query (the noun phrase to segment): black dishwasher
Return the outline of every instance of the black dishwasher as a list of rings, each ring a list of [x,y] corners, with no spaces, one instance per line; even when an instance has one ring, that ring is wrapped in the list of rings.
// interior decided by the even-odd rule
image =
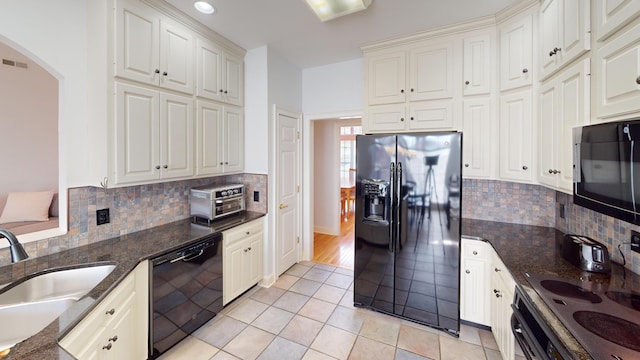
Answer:
[[[222,301],[223,272],[221,234],[214,234],[193,244],[152,259],[152,265],[150,287],[150,341],[149,358],[154,359],[179,342],[211,319],[223,308]]]

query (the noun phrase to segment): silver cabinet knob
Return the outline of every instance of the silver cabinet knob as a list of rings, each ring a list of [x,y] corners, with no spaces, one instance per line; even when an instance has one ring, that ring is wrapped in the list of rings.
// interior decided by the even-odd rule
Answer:
[[[403,117],[399,119],[401,120],[399,121],[403,122],[404,121],[404,117]]]
[[[469,81],[465,81],[465,85],[469,85],[471,83]]]
[[[168,165],[164,165],[163,167],[164,169],[168,169]]]
[[[494,267],[494,271],[496,272],[500,272],[501,270],[501,269],[496,267],[495,269]]]
[[[470,270],[466,270],[465,272],[466,274],[470,274]]]
[[[639,75],[636,79],[636,82],[639,86],[640,84],[640,77]]]
[[[468,168],[469,166],[470,168],[470,164],[466,163],[464,166]]]
[[[155,168],[155,169],[159,170],[161,168],[158,164]]]
[[[522,166],[522,169],[526,171],[527,169],[528,171],[528,167],[525,165],[526,166]]]
[[[526,74],[526,72],[527,74],[529,70],[526,68],[525,67],[522,71],[522,73]]]
[[[404,94],[405,90],[403,88],[402,90],[401,88],[400,93]]]
[[[113,308],[107,311],[106,312],[107,315],[114,315],[115,311],[115,309]]]
[[[116,342],[118,340],[118,336],[116,335],[108,339],[109,342]]]
[[[478,252],[477,251],[473,251],[473,255],[478,255]]]
[[[102,347],[103,350],[107,350],[107,351],[111,349],[112,347],[112,343],[111,343],[107,344],[108,345]]]

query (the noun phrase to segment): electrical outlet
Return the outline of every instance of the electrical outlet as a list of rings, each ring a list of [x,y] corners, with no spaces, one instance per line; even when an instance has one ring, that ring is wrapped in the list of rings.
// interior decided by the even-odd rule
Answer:
[[[107,209],[101,209],[96,211],[97,219],[97,225],[101,225],[106,224],[110,222],[109,208],[105,208]]]
[[[253,201],[255,202],[259,202],[259,191],[254,191],[253,196]]]
[[[640,253],[640,233],[635,231],[631,230],[631,250],[636,252]]]

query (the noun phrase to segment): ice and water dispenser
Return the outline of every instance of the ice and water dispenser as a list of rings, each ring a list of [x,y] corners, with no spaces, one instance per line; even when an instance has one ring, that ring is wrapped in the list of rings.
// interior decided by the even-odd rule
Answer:
[[[362,192],[364,204],[364,220],[379,223],[388,224],[389,220],[390,193],[389,188],[389,181],[377,179],[362,179]]]

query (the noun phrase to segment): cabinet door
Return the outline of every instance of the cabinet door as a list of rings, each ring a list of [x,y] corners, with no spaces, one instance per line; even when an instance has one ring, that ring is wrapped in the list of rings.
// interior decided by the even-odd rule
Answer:
[[[528,14],[511,23],[500,28],[500,89],[503,91],[520,87],[527,86],[532,84],[533,57],[533,51],[532,14]]]
[[[532,93],[530,88],[507,95],[500,96],[500,177],[504,179],[528,182],[532,180],[533,138]]]
[[[223,145],[223,123],[222,118],[223,106],[212,102],[197,101],[197,129],[196,134],[197,138],[196,171],[196,175],[213,175],[223,173],[223,154],[224,150]]]
[[[225,144],[224,159],[224,173],[242,172],[244,168],[244,122],[242,109],[230,106],[225,106],[223,111],[224,131],[224,139],[218,139]]]
[[[160,163],[159,152],[159,123],[158,119],[159,101],[159,92],[143,87],[119,83],[115,83],[116,94],[115,102],[116,112],[116,125],[114,157],[115,161],[115,184],[135,182],[141,182],[159,179],[160,174],[159,167]]]
[[[463,39],[463,74],[464,86],[463,91],[464,95],[486,94],[490,93],[492,74],[492,55],[491,37],[488,35],[473,37]]]
[[[224,56],[223,79],[223,101],[232,105],[241,106],[243,105],[244,73],[243,59],[239,56],[227,52]]]
[[[415,101],[450,98],[453,97],[453,72],[455,61],[453,51],[453,42],[449,41],[440,44],[436,44],[415,48],[410,51],[409,66],[409,101]]]
[[[191,98],[165,93],[161,93],[160,98],[161,107],[160,116],[160,142],[161,154],[160,161],[162,178],[168,178],[191,177],[194,173],[193,159],[194,141],[193,143],[194,131],[193,102]]]
[[[463,258],[461,265],[462,274],[461,275],[461,306],[460,310],[461,314],[461,319],[483,325],[489,325],[489,300],[487,296],[489,289],[489,275],[487,269],[489,264],[485,261],[468,258]]]
[[[115,76],[121,77],[153,85],[158,85],[159,76],[159,14],[147,6],[119,0],[116,4],[115,55]]]
[[[551,73],[556,67],[556,62],[557,58],[555,49],[559,47],[558,40],[560,9],[560,4],[562,0],[547,0],[542,3],[540,13],[540,32],[541,36],[540,63],[542,77]]]
[[[248,269],[247,286],[252,286],[262,280],[263,272],[263,232],[261,231],[252,234],[247,240],[249,245],[249,250],[247,253],[246,264],[245,269]]]
[[[560,61],[560,66],[567,64],[577,58],[590,49],[590,35],[591,31],[590,22],[590,0],[562,0],[562,7],[560,15],[559,36],[560,36],[559,45],[560,50],[557,55]]]
[[[440,100],[438,101],[432,101],[416,103],[412,103],[409,108],[410,110],[409,120],[406,124],[410,130],[435,130],[454,129],[453,100]]]
[[[190,94],[193,94],[194,82],[193,84],[194,68],[194,42],[192,33],[183,27],[174,24],[166,20],[161,21],[160,36],[160,86],[164,88],[170,89]]]
[[[595,15],[594,17],[597,40],[600,41],[604,40],[631,20],[640,15],[640,2],[636,0],[599,0],[593,2]]]
[[[538,181],[543,184],[553,187],[557,186],[557,176],[553,173],[556,164],[554,147],[557,135],[556,133],[557,129],[556,124],[559,121],[556,119],[558,107],[556,103],[558,95],[555,82],[549,82],[541,87],[539,103],[540,107],[539,120],[539,158]]]
[[[249,243],[244,240],[242,240],[227,246],[225,246],[223,257],[224,274],[223,281],[223,303],[226,304],[235,298],[246,290],[245,286],[246,282],[245,278],[247,277],[246,273],[247,269],[244,267],[245,261],[245,252],[248,252]]]
[[[220,92],[222,81],[222,50],[212,42],[198,38],[197,41],[197,79],[196,96],[214,100],[221,100],[223,94]]]
[[[383,105],[381,106],[372,106],[368,107],[367,117],[368,127],[369,128],[368,132],[377,132],[400,131],[405,130],[405,105]]]
[[[555,157],[558,182],[557,187],[565,192],[572,193],[573,189],[573,127],[586,125],[590,120],[590,59],[586,59],[573,65],[562,72],[558,79],[558,120],[554,138],[556,147],[555,152]]]
[[[598,102],[597,117],[609,117],[638,111],[638,105],[640,101],[640,38],[636,35],[640,33],[640,24],[636,26],[612,40],[598,50],[596,58],[598,62],[597,69],[599,73],[596,79],[600,82],[596,85]]]
[[[402,103],[406,100],[405,94],[406,82],[405,78],[406,74],[406,56],[404,51],[399,51],[377,55],[369,56],[366,63],[367,73],[368,105]]]
[[[491,99],[478,99],[476,100],[465,100],[463,104],[463,122],[462,127],[464,134],[463,159],[463,175],[466,177],[488,177],[491,172],[491,149],[492,143],[491,138],[494,133],[491,121],[492,117],[491,112]]]

